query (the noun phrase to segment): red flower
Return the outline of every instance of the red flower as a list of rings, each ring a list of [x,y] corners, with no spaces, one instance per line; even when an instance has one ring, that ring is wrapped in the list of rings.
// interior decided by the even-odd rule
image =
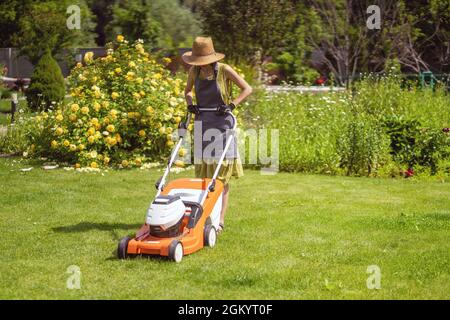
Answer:
[[[315,81],[317,85],[323,85],[325,82],[325,80],[323,76],[319,77],[321,78],[316,79],[316,81]]]
[[[412,177],[414,174],[414,170],[411,168],[407,168],[409,169],[404,172],[406,178]]]

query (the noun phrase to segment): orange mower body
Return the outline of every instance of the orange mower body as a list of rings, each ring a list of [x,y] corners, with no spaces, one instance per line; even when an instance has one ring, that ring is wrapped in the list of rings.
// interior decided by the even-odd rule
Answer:
[[[222,206],[222,199],[223,185],[220,181],[216,181],[214,191],[209,192],[202,207],[194,205],[200,201],[212,179],[194,179],[186,178],[175,180],[168,183],[161,192],[160,196],[179,196],[185,205],[186,210],[180,222],[176,227],[179,230],[173,230],[173,236],[166,236],[163,230],[154,230],[151,225],[145,223],[139,230],[134,238],[127,237],[122,239],[118,249],[119,257],[123,258],[135,255],[156,255],[168,257],[176,261],[181,257],[175,257],[177,247],[181,244],[182,252],[182,256],[193,253],[201,249],[205,246],[214,246],[216,233],[220,218],[220,213]]]
[[[236,128],[236,118],[229,112],[233,122],[232,134],[227,135],[226,143],[211,179],[187,178],[174,180],[166,183],[171,167],[179,151],[189,123],[191,115],[189,114],[185,123],[180,123],[179,132],[180,137],[170,156],[165,172],[155,185],[158,191],[147,212],[146,221],[134,238],[126,237],[121,239],[118,246],[118,257],[122,259],[136,255],[156,255],[168,257],[176,262],[180,262],[183,256],[197,251],[206,246],[213,247],[216,243],[222,205],[223,183],[217,178],[226,153],[233,139],[233,135]],[[200,108],[201,112],[215,112],[218,110],[209,108],[204,109]]]

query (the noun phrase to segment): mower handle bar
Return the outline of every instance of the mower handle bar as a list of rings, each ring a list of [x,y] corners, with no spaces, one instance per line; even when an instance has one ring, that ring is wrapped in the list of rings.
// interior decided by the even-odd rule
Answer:
[[[218,107],[214,108],[200,107],[198,107],[198,111],[199,109],[200,113],[205,112],[218,112],[219,108]],[[232,130],[236,130],[237,124],[237,122],[235,116],[231,113],[233,112],[229,111],[224,114],[226,114],[231,115],[233,119],[233,126]]]
[[[179,139],[175,147],[172,152],[170,157],[165,171],[162,177],[158,181],[155,186],[157,187],[157,191],[156,198],[162,191],[164,186],[171,167],[173,164],[181,146],[187,128],[190,122],[192,115],[191,113],[188,113],[184,124],[179,126]],[[209,192],[214,191],[215,186],[215,182],[217,178],[221,165],[234,137],[234,133],[236,129],[237,125],[237,121],[234,115],[229,111],[225,113],[232,117],[233,121],[233,126],[232,131],[233,133],[229,135],[226,144],[216,168],[213,176],[205,191],[206,191],[202,197],[200,204],[202,206]],[[199,112],[217,112],[219,108],[209,108],[199,107]]]

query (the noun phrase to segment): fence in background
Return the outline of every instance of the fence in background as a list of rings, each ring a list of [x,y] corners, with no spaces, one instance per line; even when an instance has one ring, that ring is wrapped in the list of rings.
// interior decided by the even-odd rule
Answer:
[[[0,64],[6,66],[7,72],[4,76],[3,80],[9,85],[12,80],[21,79],[28,79],[30,78],[34,68],[27,58],[23,56],[19,56],[19,50],[16,48],[0,48]],[[94,47],[92,48],[79,48],[65,49],[60,52],[62,53],[55,57],[62,71],[63,76],[66,77],[69,75],[71,69],[76,62],[81,62],[86,52],[93,52],[95,57],[101,57],[106,55],[106,48],[102,47]],[[170,57],[174,60],[172,64],[167,67],[173,72],[177,71],[180,67],[188,68],[181,60],[181,55],[186,51],[191,50],[188,48],[180,48],[178,54],[174,57]],[[159,51],[159,48],[156,48],[152,51]]]
[[[8,72],[4,75],[6,78],[21,79],[28,79],[30,78],[34,68],[27,58],[23,56],[19,56],[19,50],[16,48],[0,48],[0,64],[6,66]],[[89,51],[94,52],[94,57],[104,56],[106,53],[106,49],[102,47],[97,47],[93,48],[82,48],[66,49],[62,50],[61,54],[55,57],[65,78],[68,76],[71,68],[76,61],[81,61],[85,53]]]

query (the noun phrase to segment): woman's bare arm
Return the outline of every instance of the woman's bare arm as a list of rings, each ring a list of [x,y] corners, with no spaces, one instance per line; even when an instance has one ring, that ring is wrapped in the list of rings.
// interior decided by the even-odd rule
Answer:
[[[194,83],[194,67],[191,67],[189,70],[188,77],[184,93],[185,95],[185,99],[188,106],[193,104],[193,96],[192,91]]]
[[[225,68],[225,73],[226,77],[235,83],[241,90],[240,94],[232,101],[236,106],[242,102],[244,100],[252,93],[252,89],[250,85],[232,68],[228,65]]]

